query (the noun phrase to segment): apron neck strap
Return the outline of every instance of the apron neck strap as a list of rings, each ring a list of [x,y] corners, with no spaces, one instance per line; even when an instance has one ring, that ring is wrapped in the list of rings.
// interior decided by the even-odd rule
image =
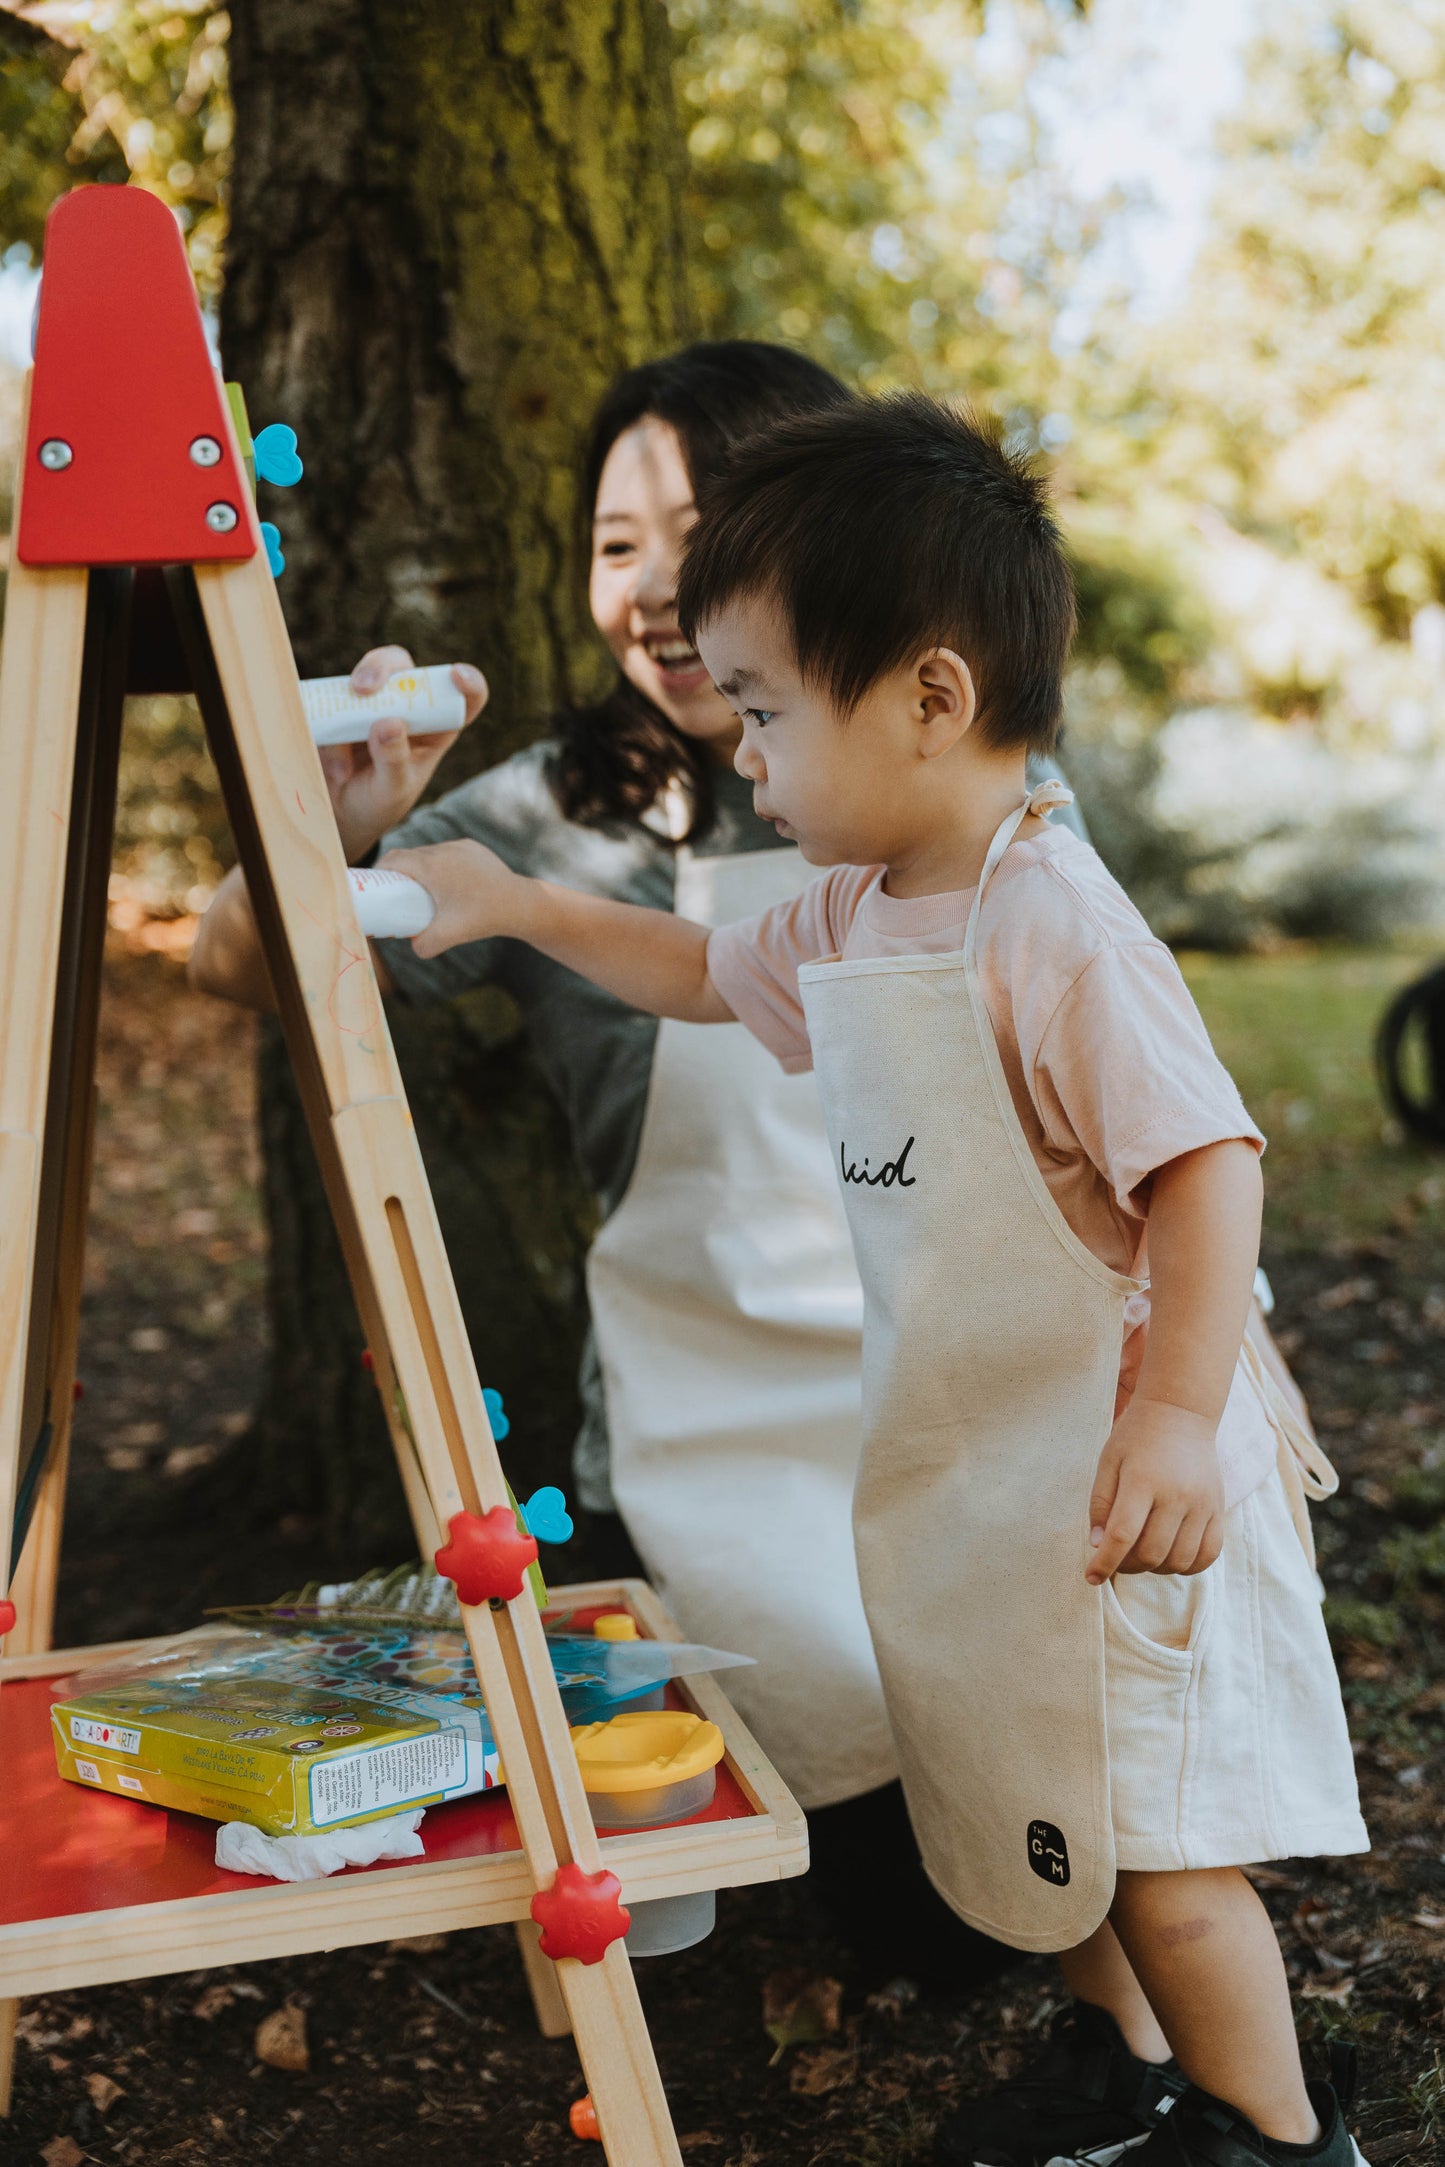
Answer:
[[[963,951],[966,966],[972,968],[975,959],[980,908],[987,883],[1025,819],[1033,814],[1046,818],[1056,809],[1073,801],[1073,792],[1059,778],[1049,778],[1026,792],[1023,802],[1004,819],[992,838],[980,874],[968,920]]]

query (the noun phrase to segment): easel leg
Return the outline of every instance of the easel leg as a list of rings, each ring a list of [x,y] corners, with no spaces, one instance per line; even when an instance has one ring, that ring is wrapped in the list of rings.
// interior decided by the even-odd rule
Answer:
[[[0,2001],[0,2118],[8,2117],[11,2109],[17,2028],[21,2005],[18,1999]]]
[[[36,1310],[48,1312],[53,1282],[55,1193],[41,1194],[42,1141],[52,1127],[52,1042],[61,974],[76,746],[86,628],[88,576],[84,570],[38,573],[16,562],[10,569],[0,685],[0,925],[26,927],[26,938],[6,942],[0,957],[0,1012],[7,1020],[0,1056],[0,1591],[11,1578],[12,1518],[22,1477],[32,1468],[44,1422],[48,1364]]]
[[[16,1210],[5,1211],[0,1332],[11,1390],[0,1423],[0,1555],[11,1557],[10,1592],[18,1616],[6,1652],[26,1655],[48,1647],[52,1633],[67,1471],[94,1124],[94,1069],[121,714],[129,574],[38,574],[12,567],[5,642],[15,655],[0,687],[0,818],[25,818],[24,787],[41,787],[54,821],[32,821],[21,842],[0,836],[32,925],[49,909],[25,982],[0,982],[0,999],[23,999],[20,1057],[8,1061],[0,1088],[0,1172],[17,1181]],[[9,2113],[19,2000],[0,2001],[0,2114]],[[35,1492],[12,1533],[12,1518],[28,1456]]]
[[[432,1526],[506,1504],[506,1489],[372,970],[359,928],[314,747],[305,725],[288,635],[267,567],[259,562],[170,575],[174,609],[228,798],[280,1009],[369,1334],[379,1321],[378,1362],[383,1349],[405,1396]],[[512,1805],[534,1883],[546,1889],[563,1862],[596,1872],[600,1855],[538,1614],[525,1592],[513,1601],[463,1611],[467,1635],[508,1777]],[[565,1960],[557,1969],[611,2167],[680,2167],[680,2155],[625,1946],[615,1941],[597,1966]]]
[[[515,1932],[539,2028],[543,2036],[550,2039],[567,2036],[571,2030],[571,2019],[551,1961],[540,1952],[540,1930],[529,1920],[516,1921]]]

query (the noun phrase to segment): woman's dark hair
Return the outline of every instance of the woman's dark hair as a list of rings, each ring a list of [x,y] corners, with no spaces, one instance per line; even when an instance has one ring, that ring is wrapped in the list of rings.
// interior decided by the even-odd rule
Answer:
[[[591,524],[602,469],[616,439],[647,416],[668,423],[676,431],[695,490],[701,490],[722,472],[734,443],[784,416],[844,403],[850,394],[826,369],[790,349],[754,340],[696,342],[673,355],[626,370],[611,386],[595,414],[582,463],[578,521],[590,547]],[[704,833],[714,815],[713,765],[705,746],[676,731],[663,712],[620,673],[615,688],[597,703],[563,712],[554,721],[556,744],[549,766],[549,783],[565,817],[588,826],[634,821],[651,807],[670,780],[681,780],[691,805],[690,838]]]

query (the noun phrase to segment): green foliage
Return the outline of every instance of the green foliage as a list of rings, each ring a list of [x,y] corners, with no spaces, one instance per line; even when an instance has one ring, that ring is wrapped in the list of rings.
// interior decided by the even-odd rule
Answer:
[[[1365,601],[1388,632],[1401,633],[1420,604],[1445,597],[1445,470],[1436,452],[1445,373],[1445,290],[1438,273],[1445,242],[1445,6],[1438,0],[1295,0],[1273,7],[1267,33],[1251,55],[1245,108],[1225,133],[1223,179],[1214,207],[1212,232],[1182,318],[1160,334],[1158,383],[1173,442],[1160,450],[1228,515],[1306,557]]]
[[[1415,1524],[1426,1525],[1445,1519],[1445,1464],[1410,1469],[1398,1477],[1394,1485],[1394,1504],[1401,1517]]]
[[[1333,1645],[1356,1642],[1384,1649],[1394,1648],[1403,1638],[1404,1624],[1396,1608],[1353,1598],[1330,1596],[1324,1604],[1325,1620]]]
[[[1048,49],[1058,33],[1056,11],[1030,0],[1015,8],[1027,43],[1008,75],[983,77],[975,64],[982,0],[939,0],[927,9],[891,0],[670,0],[678,40],[677,89],[688,137],[696,313],[709,334],[783,338],[865,385],[913,382],[990,406],[1026,437],[1035,432],[1055,367],[1048,338],[1059,276],[1088,238],[1019,218],[1016,190],[1034,163],[1035,133],[1022,92],[1029,58]]]
[[[1074,526],[1071,536],[1080,625],[1074,653],[1081,662],[1112,662],[1120,670],[1134,695],[1157,710],[1176,693],[1186,672],[1203,662],[1210,650],[1214,628],[1199,598],[1168,554],[1150,553],[1121,535]]]
[[[68,83],[72,60],[64,51],[25,26],[0,16],[0,253],[13,247],[37,256],[45,217],[57,195],[80,179],[114,180],[126,178],[125,162],[111,138],[71,155],[77,124],[77,101]]]
[[[67,14],[63,33],[70,52],[44,39],[25,39],[16,29],[0,48],[0,250],[19,244],[37,254],[46,210],[55,197],[82,180],[135,181],[175,207],[185,232],[193,270],[204,294],[218,289],[225,227],[223,192],[233,122],[226,86],[226,45],[230,16],[212,0],[96,0],[88,9]]]

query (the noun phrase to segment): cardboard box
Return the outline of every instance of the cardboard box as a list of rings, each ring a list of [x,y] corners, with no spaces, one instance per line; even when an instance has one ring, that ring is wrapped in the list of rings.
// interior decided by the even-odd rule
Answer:
[[[308,1834],[376,1819],[496,1785],[501,1780],[496,1750],[480,1705],[454,1700],[424,1708],[425,1696],[389,1692],[378,1698],[254,1674],[246,1676],[136,1679],[57,1702],[51,1710],[58,1771],[68,1780],[217,1819],[246,1821],[272,1835]]]

